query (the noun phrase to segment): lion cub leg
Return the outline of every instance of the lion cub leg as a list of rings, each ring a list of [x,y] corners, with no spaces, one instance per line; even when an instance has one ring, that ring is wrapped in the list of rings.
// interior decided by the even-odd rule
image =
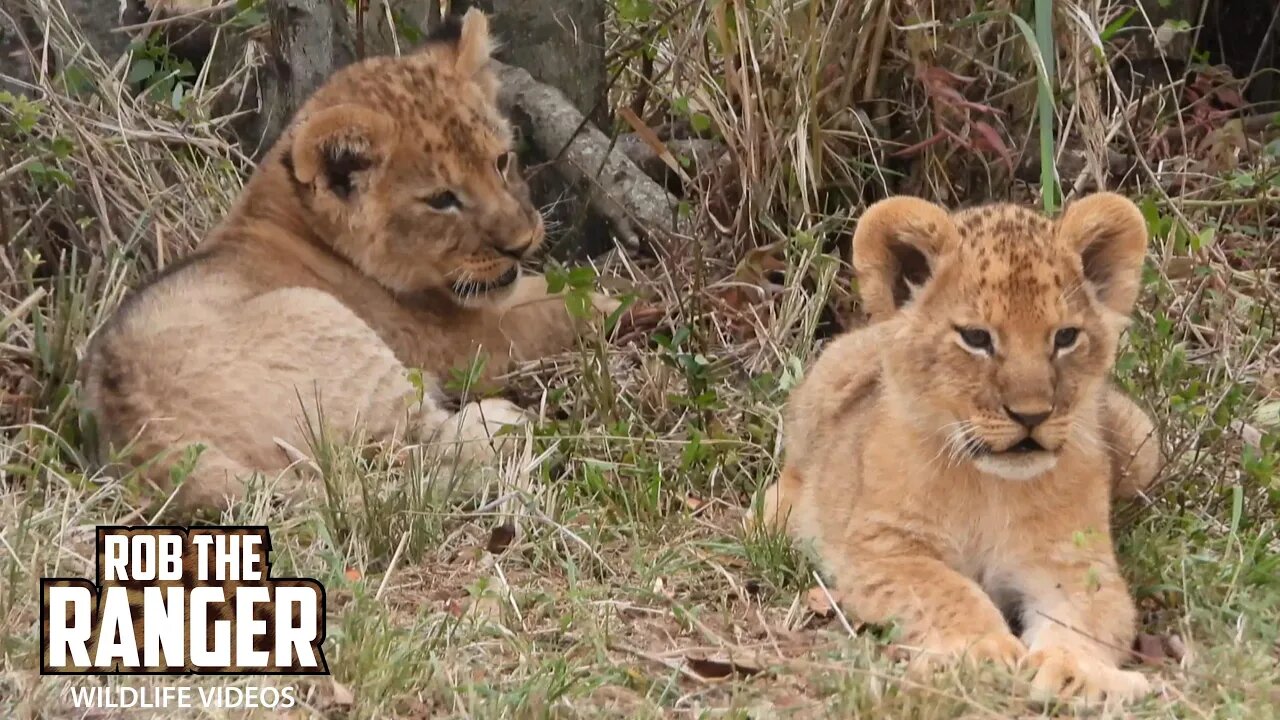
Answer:
[[[846,546],[834,543],[822,554],[832,561],[830,570],[840,581],[841,604],[863,621],[875,624],[897,623],[905,633],[902,643],[920,649],[918,660],[933,666],[961,656],[971,662],[994,661],[1013,668],[1026,652],[1024,644],[1010,631],[1000,610],[978,584],[941,561],[942,553],[925,548],[918,534],[905,534],[896,523],[887,524],[863,517],[850,520]]]
[[[531,422],[532,414],[502,398],[487,398],[463,406],[457,413],[444,419],[425,433],[422,439],[433,447],[443,466],[450,470],[449,475],[455,477],[462,473],[472,473],[485,470],[496,470],[496,465],[511,458],[519,447],[519,434],[516,430]],[[478,489],[479,482],[466,483],[465,490]]]
[[[1119,573],[1108,533],[1098,533],[1084,539],[1066,538],[1050,544],[1033,543],[1023,561],[1033,569],[1022,579],[1024,636],[1031,650],[1026,662],[1036,671],[1032,681],[1033,694],[1042,699],[1064,699],[1078,694],[1087,702],[1134,700],[1150,692],[1150,683],[1140,672],[1123,670],[1119,666],[1128,653],[1136,633],[1136,608]]]
[[[176,498],[181,506],[228,506],[243,498],[245,476],[255,471],[274,477],[297,463],[285,445],[305,454],[318,436],[341,444],[351,441],[445,440],[465,442],[467,461],[490,459],[496,451],[485,439],[495,427],[521,419],[518,410],[504,401],[487,401],[482,414],[474,404],[451,416],[438,405],[439,388],[429,376],[421,393],[411,383],[409,371],[369,326],[333,296],[313,289],[288,287],[247,300],[219,320],[196,329],[180,328],[150,339],[144,363],[120,371],[143,375],[155,366],[176,368],[174,373],[152,373],[152,383],[138,385],[146,394],[129,405],[147,410],[140,417],[112,418],[117,425],[155,425],[151,418],[164,418],[164,430],[151,432],[145,445],[168,450],[197,441],[206,446]],[[290,473],[280,479],[297,481]]]
[[[802,490],[802,481],[799,473],[793,466],[785,465],[778,480],[764,490],[760,503],[760,512],[758,516],[749,509],[744,524],[748,531],[766,528],[778,530],[785,530],[789,528],[792,508]]]
[[[541,275],[525,275],[518,280],[508,296],[491,311],[494,315],[494,325],[510,349],[512,357],[518,360],[536,359],[571,349],[584,326],[585,318],[574,317],[566,306],[565,293],[549,293],[547,279]],[[604,318],[622,305],[618,300],[593,292],[589,296],[591,304],[590,313]]]
[[[1149,489],[1155,479],[1161,461],[1159,437],[1150,418],[1136,403],[1118,388],[1110,387],[1104,397],[1101,429],[1103,442],[1111,458],[1113,491],[1115,498],[1130,499]]]

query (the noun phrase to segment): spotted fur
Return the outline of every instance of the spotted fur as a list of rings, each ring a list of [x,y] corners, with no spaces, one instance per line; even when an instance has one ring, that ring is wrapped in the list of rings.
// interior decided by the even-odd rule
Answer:
[[[1014,205],[993,205],[952,213],[917,198],[897,197],[872,205],[861,219],[854,238],[854,263],[871,324],[841,337],[826,349],[789,400],[786,416],[786,459],[781,479],[764,493],[761,519],[808,545],[831,574],[844,607],[865,622],[899,622],[904,642],[935,662],[959,656],[1033,666],[1036,693],[1124,701],[1146,694],[1150,686],[1143,674],[1119,668],[1135,636],[1135,608],[1116,564],[1108,522],[1112,497],[1134,495],[1153,481],[1160,452],[1149,418],[1108,381],[1119,337],[1136,298],[1147,239],[1144,219],[1131,201],[1103,192],[1073,203],[1056,222]]]
[[[514,160],[510,128],[498,110],[486,18],[473,9],[452,33],[441,35],[410,57],[369,59],[340,70],[306,102],[251,178],[231,211],[190,259],[168,269],[135,292],[92,339],[83,369],[86,402],[109,449],[165,493],[173,490],[172,472],[195,446],[202,447],[171,506],[177,511],[226,507],[242,497],[249,474],[278,478],[293,460],[278,442],[305,451],[321,429],[333,440],[384,441],[403,437],[443,448],[451,465],[488,463],[509,444],[493,437],[498,428],[526,421],[525,412],[502,399],[469,404],[453,416],[441,409],[442,390],[435,378],[483,359],[483,378],[498,377],[516,360],[539,358],[571,347],[582,327],[541,276],[525,274],[519,265],[542,244],[545,230]],[[617,301],[594,295],[596,310],[613,311]],[[424,393],[411,382],[409,367],[423,369]]]

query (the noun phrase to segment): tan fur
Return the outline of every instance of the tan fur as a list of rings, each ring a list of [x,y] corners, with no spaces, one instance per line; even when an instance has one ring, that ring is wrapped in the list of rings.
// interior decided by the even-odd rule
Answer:
[[[513,359],[534,359],[572,346],[579,327],[540,275],[519,276],[518,262],[541,245],[544,229],[511,154],[511,133],[495,104],[495,80],[486,66],[488,39],[484,16],[472,10],[455,39],[437,39],[413,57],[370,59],[339,72],[311,97],[255,173],[230,214],[192,256],[170,268],[128,300],[94,337],[83,370],[87,402],[107,443],[147,467],[147,477],[167,488],[170,468],[192,442],[207,446],[176,497],[180,508],[223,506],[241,496],[248,472],[279,473],[290,461],[275,439],[304,450],[322,411],[325,427],[343,439],[357,431],[372,441],[404,436],[419,441],[487,440],[500,426],[525,422],[525,413],[503,400],[473,403],[453,418],[439,408],[441,393],[436,378],[487,355],[486,378],[503,373]],[[470,442],[458,459],[485,461],[496,451],[486,442]],[[409,367],[425,370],[426,393],[420,402],[410,379]],[[617,302],[597,296],[597,310],[613,310]]]
[[[923,200],[898,196],[869,208],[855,233],[854,263],[872,323],[831,343],[790,398],[786,414],[786,461],[780,480],[764,492],[762,518],[810,545],[835,580],[842,604],[864,622],[900,622],[906,642],[943,659],[958,656],[1032,666],[1036,694],[1128,700],[1149,691],[1144,675],[1119,668],[1134,639],[1136,612],[1112,549],[1109,511],[1113,494],[1131,494],[1150,485],[1160,456],[1149,418],[1108,381],[1120,333],[1135,299],[1147,240],[1143,217],[1127,199],[1105,192],[1074,202],[1056,224],[1018,206],[996,205],[951,214]],[[985,328],[994,339],[992,353],[968,348],[957,328]],[[1080,328],[1071,348],[1055,351],[1055,332],[1064,327]],[[1031,434],[1044,450],[1022,454],[1003,453]],[[1024,631],[1013,636],[1001,611],[1017,608]],[[1009,413],[1049,414],[1029,431]]]

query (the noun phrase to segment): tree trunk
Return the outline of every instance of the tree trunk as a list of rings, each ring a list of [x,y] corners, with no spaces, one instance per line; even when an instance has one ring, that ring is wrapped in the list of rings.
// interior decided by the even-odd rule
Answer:
[[[267,64],[256,73],[260,112],[245,114],[233,127],[245,154],[259,160],[276,141],[303,102],[336,71],[359,57],[409,52],[422,41],[420,33],[436,23],[440,4],[434,0],[370,0],[362,6],[361,28],[353,26],[347,0],[265,0],[270,35],[265,42]],[[584,117],[609,134],[604,26],[607,0],[452,0],[449,11],[460,14],[473,4],[487,12],[498,47],[495,59],[526,70],[534,79],[559,90]],[[588,199],[599,195],[599,167],[576,167],[566,173],[555,167],[563,142],[556,148],[526,147],[523,153],[535,202],[546,209],[555,228],[551,251],[560,256],[600,252],[612,246],[608,220],[593,208]],[[119,0],[61,0],[86,31],[108,31],[118,25]],[[121,33],[99,32],[94,44],[110,63],[123,51],[130,37]],[[529,115],[512,118],[527,138],[547,136],[547,128],[531,128]],[[130,7],[150,7],[146,0],[129,0]]]
[[[526,69],[535,80],[556,87],[567,96],[577,109],[602,128],[608,124],[608,113],[604,100],[607,82],[604,27],[606,9],[604,0],[478,0],[477,5],[493,18],[493,31],[502,43],[495,57],[503,63]]]
[[[431,22],[438,21],[439,7],[434,0],[368,0],[368,8],[364,19],[363,48],[365,57],[379,55],[397,55],[409,53],[415,47],[420,44],[423,32]],[[357,48],[361,44],[357,28]]]
[[[261,76],[262,109],[253,126],[241,136],[248,154],[258,158],[272,146],[302,103],[335,72],[354,61],[353,36],[343,0],[267,0],[266,7],[270,26],[269,65]]]

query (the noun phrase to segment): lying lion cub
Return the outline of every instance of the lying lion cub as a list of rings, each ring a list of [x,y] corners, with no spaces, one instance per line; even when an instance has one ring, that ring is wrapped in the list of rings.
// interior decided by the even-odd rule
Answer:
[[[526,420],[523,411],[502,399],[468,404],[453,418],[440,409],[437,377],[452,368],[467,368],[482,351],[488,377],[505,371],[511,360],[536,358],[571,347],[578,328],[561,297],[552,296],[543,277],[521,275],[520,262],[540,246],[545,228],[515,165],[510,128],[498,111],[486,17],[473,9],[410,57],[369,59],[338,72],[308,100],[248,183],[232,211],[192,256],[171,267],[126,301],[90,344],[83,376],[88,404],[107,442],[147,468],[147,476],[163,486],[191,443],[205,446],[175,498],[179,508],[223,507],[243,495],[243,479],[253,471],[277,473],[291,461],[277,439],[302,450],[319,419],[341,433],[358,429],[372,441],[408,434],[410,440],[465,441],[454,460],[491,460],[494,430]],[[409,366],[426,371],[425,398],[411,384]],[[616,310],[617,302],[597,296],[597,311]]]
[[[1135,609],[1113,554],[1108,515],[1113,494],[1129,497],[1150,485],[1160,455],[1150,419],[1108,381],[1119,338],[1138,293],[1147,237],[1144,220],[1131,201],[1104,192],[1073,203],[1056,223],[1017,206],[997,205],[951,213],[918,198],[896,197],[874,204],[860,220],[853,243],[861,294],[873,323],[839,339],[826,349],[788,402],[786,460],[780,481],[767,489],[762,506],[764,521],[783,524],[793,537],[812,542],[817,556],[834,577],[842,604],[862,621],[900,623],[908,643],[932,655],[1028,664],[1037,669],[1032,685],[1037,694],[1128,700],[1149,692],[1145,676],[1119,667],[1135,636]],[[1015,613],[1020,639],[1007,626],[1001,610]]]

